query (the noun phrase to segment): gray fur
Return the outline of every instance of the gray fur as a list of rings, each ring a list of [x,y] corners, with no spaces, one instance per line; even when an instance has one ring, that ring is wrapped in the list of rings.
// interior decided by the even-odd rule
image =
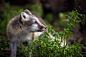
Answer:
[[[19,43],[27,41],[30,43],[33,43],[29,40],[32,40],[33,33],[36,32],[41,32],[46,30],[46,27],[42,24],[44,24],[44,22],[42,23],[43,20],[37,16],[32,14],[29,10],[26,9],[25,11],[11,19],[8,24],[7,27],[7,34],[9,38],[10,42],[10,47],[11,53],[10,57],[16,57],[16,51],[18,42]],[[22,13],[26,14],[24,17],[22,14]],[[30,57],[32,56],[30,54]],[[31,50],[31,45],[30,48]],[[38,21],[38,19],[39,19],[39,20]],[[41,21],[40,22],[40,20],[41,20]],[[36,21],[36,22],[35,23],[35,21]],[[36,36],[37,36],[37,35],[36,34]],[[31,51],[30,53],[31,54]]]

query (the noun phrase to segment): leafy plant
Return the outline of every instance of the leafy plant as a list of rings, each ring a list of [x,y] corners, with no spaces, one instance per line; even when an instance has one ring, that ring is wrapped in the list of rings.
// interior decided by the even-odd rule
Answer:
[[[47,26],[48,30],[49,31],[47,31],[43,34],[39,36],[39,39],[37,39],[34,41],[33,41],[32,45],[31,43],[32,47],[32,56],[39,57],[37,56],[42,57],[80,57],[78,56],[83,57],[83,55],[81,53],[81,49],[82,47],[79,43],[75,42],[74,41],[74,45],[67,46],[68,44],[68,38],[71,37],[72,32],[72,28],[74,27],[76,23],[78,23],[82,22],[83,23],[81,18],[80,17],[80,16],[85,18],[86,17],[82,14],[80,14],[76,11],[72,11],[68,17],[68,19],[64,20],[64,21],[68,22],[67,29],[66,27],[63,31],[59,32],[55,32],[54,28],[53,30],[51,26]],[[31,45],[27,45],[29,46],[26,48],[27,47],[24,48],[23,46],[24,50],[23,49],[22,53],[26,53],[25,50],[27,50],[28,52],[29,48],[28,47]],[[51,38],[49,34],[52,30],[53,34],[54,38],[55,36],[55,39]],[[64,42],[64,46],[62,47],[61,48],[61,43]],[[65,42],[65,38],[67,37],[67,39]],[[29,53],[27,53],[27,56],[29,56]],[[57,40],[60,39],[61,38],[61,40]],[[36,47],[35,46],[37,46],[37,50]],[[41,44],[36,44],[39,43]]]

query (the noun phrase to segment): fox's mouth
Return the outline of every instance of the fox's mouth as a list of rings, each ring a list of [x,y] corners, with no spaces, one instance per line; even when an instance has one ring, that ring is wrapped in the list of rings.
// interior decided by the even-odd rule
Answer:
[[[30,31],[33,32],[42,32],[46,30],[39,29],[39,30]]]
[[[46,31],[46,28],[41,28],[43,29],[34,29],[28,30],[31,32],[41,32]]]
[[[41,32],[46,30],[38,30],[38,32]]]
[[[47,30],[45,29],[39,29],[38,32],[41,32]]]

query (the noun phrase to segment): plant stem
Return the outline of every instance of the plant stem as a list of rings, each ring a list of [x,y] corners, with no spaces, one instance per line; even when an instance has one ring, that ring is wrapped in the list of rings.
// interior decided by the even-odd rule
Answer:
[[[68,43],[68,38],[70,37],[67,36],[66,47]]]
[[[65,45],[65,34],[64,36],[64,47]]]

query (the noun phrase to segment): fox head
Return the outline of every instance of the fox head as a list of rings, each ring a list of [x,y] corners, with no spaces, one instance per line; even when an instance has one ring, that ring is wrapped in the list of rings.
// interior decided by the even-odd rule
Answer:
[[[26,30],[28,32],[39,32],[47,30],[46,29],[46,28],[42,22],[40,20],[40,18],[39,18],[35,15],[30,12],[30,11],[26,9],[27,10],[23,10],[25,11],[21,13],[20,16],[20,22],[22,25],[25,31]]]

